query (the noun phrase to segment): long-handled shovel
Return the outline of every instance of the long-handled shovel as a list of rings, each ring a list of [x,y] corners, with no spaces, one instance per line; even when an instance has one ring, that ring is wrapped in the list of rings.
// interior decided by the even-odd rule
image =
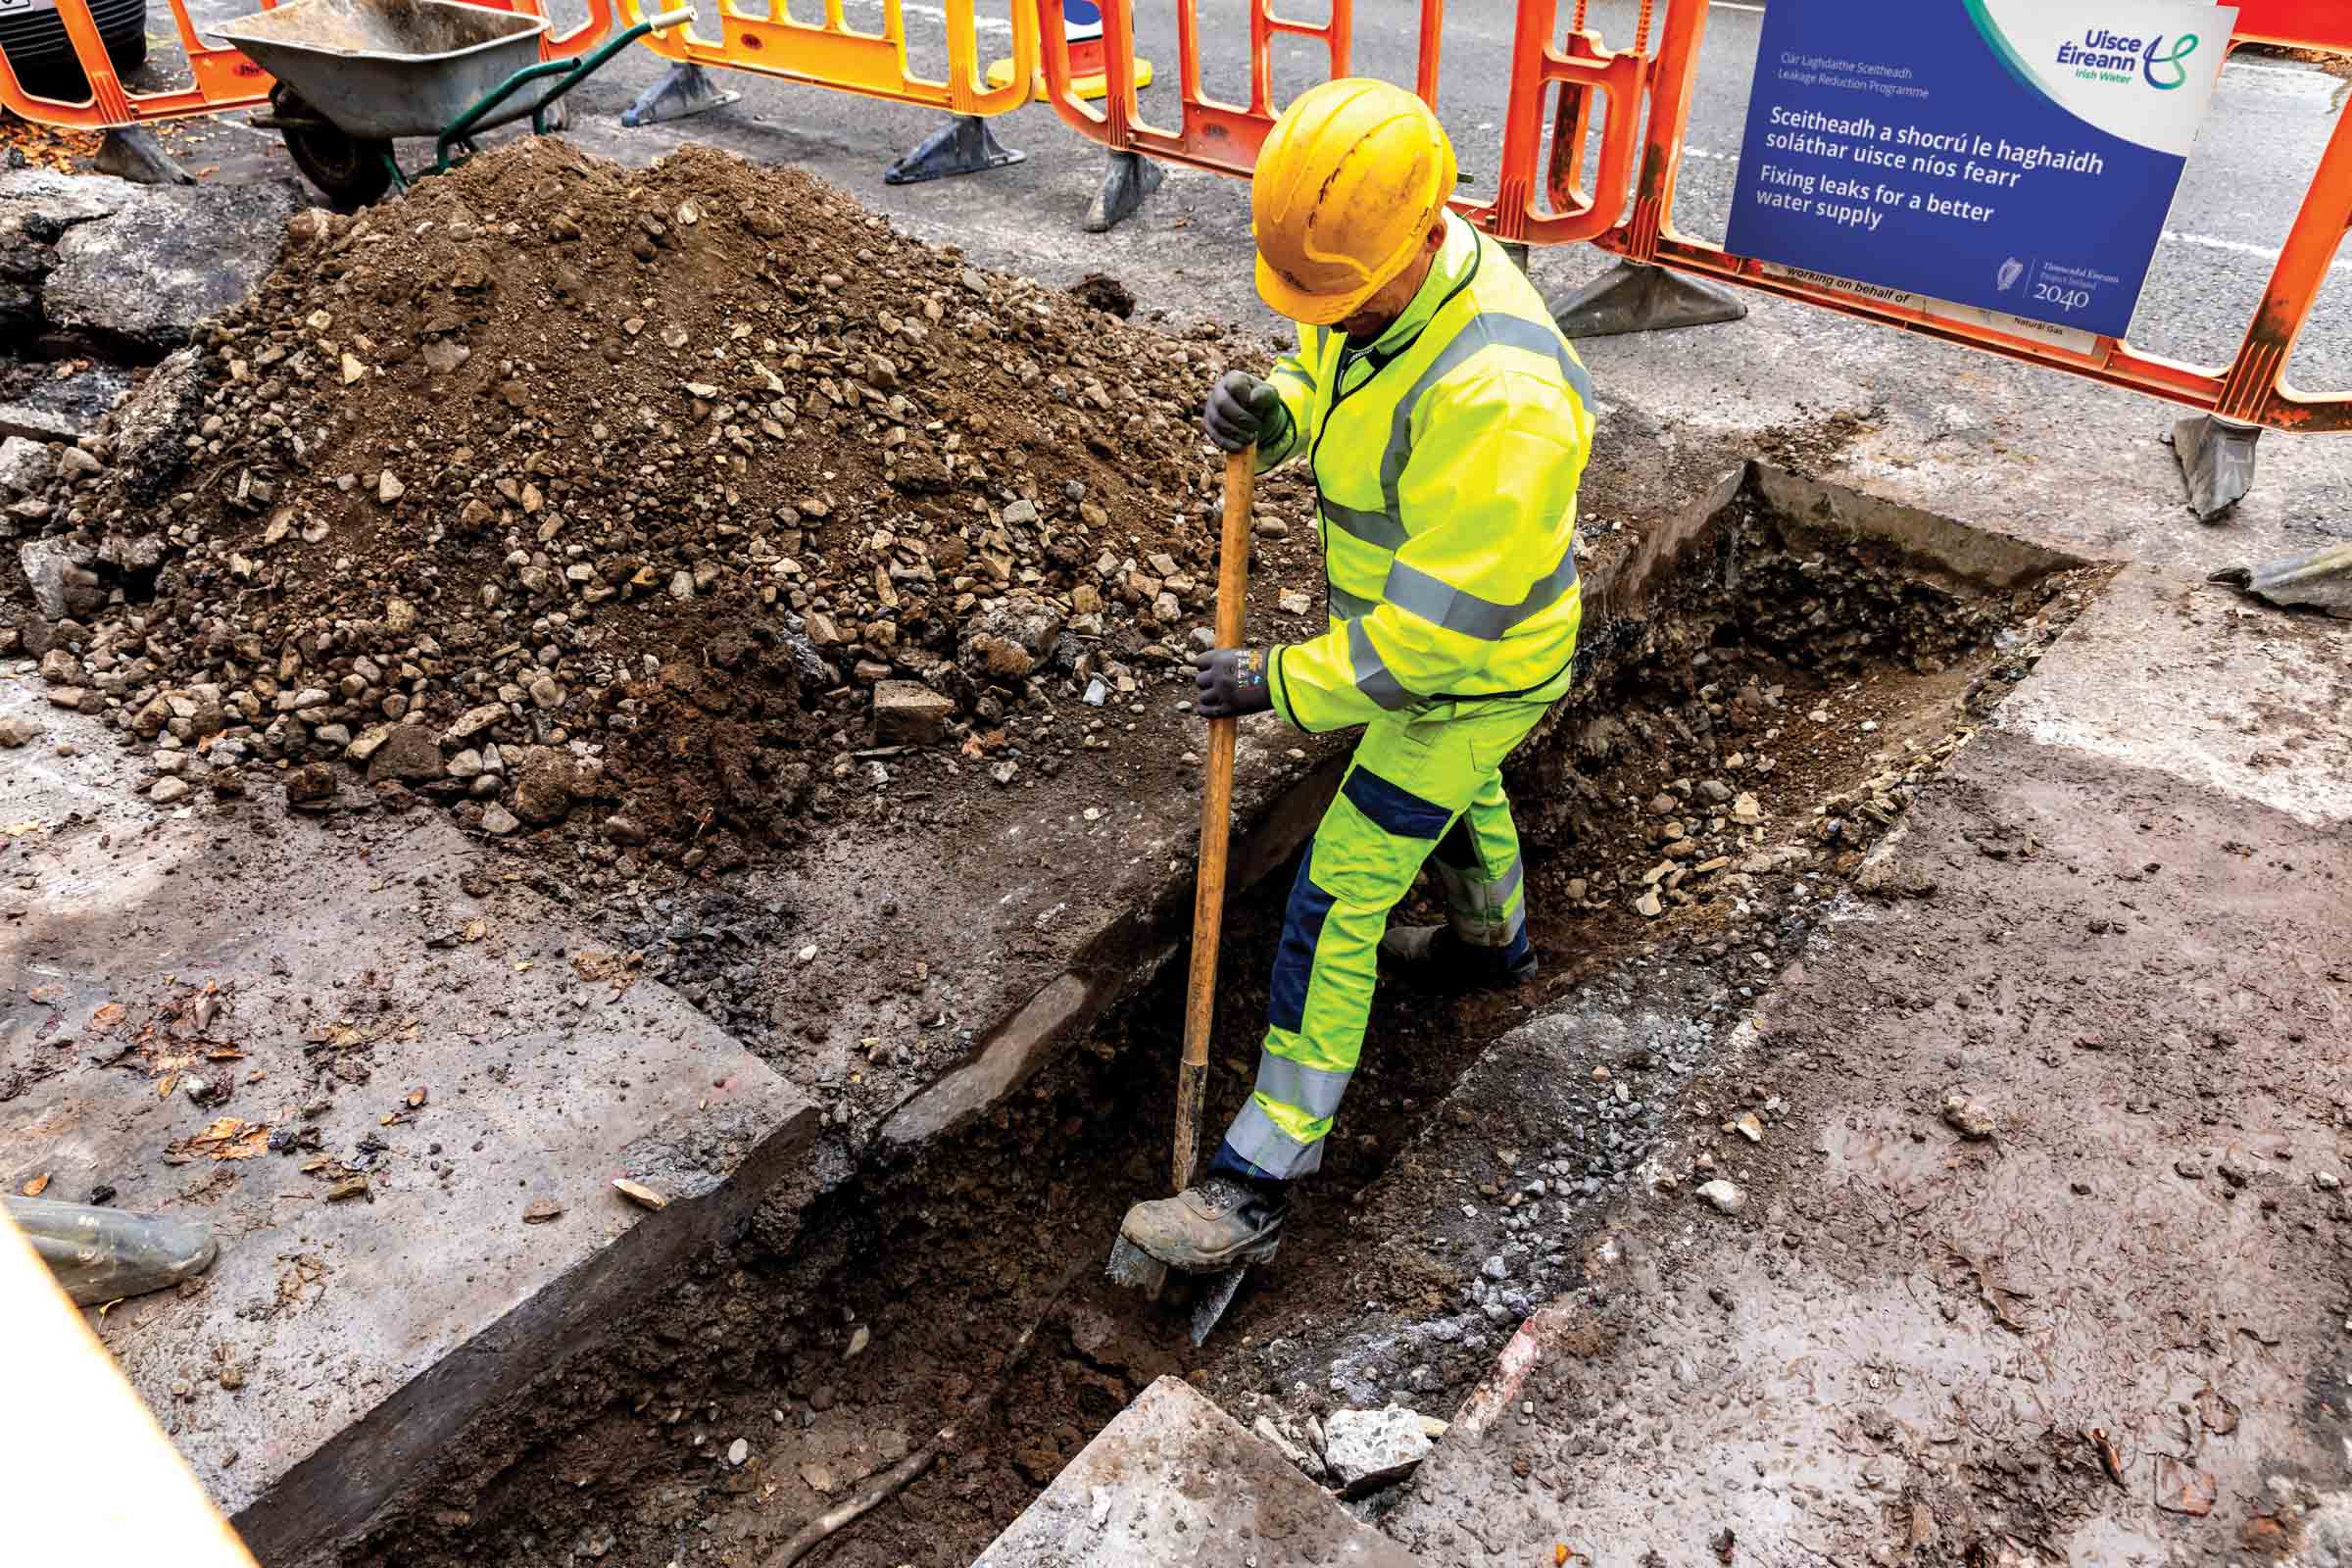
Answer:
[[[1180,1193],[1192,1186],[1199,1151],[1228,858],[1237,722],[1229,717],[1209,721],[1184,1044],[1178,1082],[1171,1174],[1173,1191]],[[1216,643],[1225,649],[1243,646],[1255,451],[1254,447],[1227,456],[1216,609]],[[1229,1305],[1249,1266],[1245,1263],[1202,1277],[1192,1314],[1192,1338],[1201,1344]],[[1121,1237],[1112,1250],[1106,1273],[1119,1284],[1139,1288],[1156,1300],[1167,1281],[1168,1266]]]

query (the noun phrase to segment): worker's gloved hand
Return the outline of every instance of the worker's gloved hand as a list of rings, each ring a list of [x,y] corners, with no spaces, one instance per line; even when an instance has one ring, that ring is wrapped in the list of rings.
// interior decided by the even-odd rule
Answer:
[[[1268,710],[1272,706],[1267,670],[1268,657],[1264,651],[1251,649],[1221,649],[1196,654],[1197,710],[1206,718],[1236,717]]]
[[[1287,423],[1288,416],[1273,385],[1243,370],[1226,370],[1212,386],[1206,402],[1202,424],[1212,442],[1225,452],[1240,452],[1254,442],[1264,444]]]

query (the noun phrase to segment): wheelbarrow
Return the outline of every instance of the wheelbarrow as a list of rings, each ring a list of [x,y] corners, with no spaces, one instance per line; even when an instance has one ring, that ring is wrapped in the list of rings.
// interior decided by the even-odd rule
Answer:
[[[416,177],[444,172],[472,154],[474,134],[527,118],[538,134],[550,129],[550,112],[564,96],[640,37],[690,22],[691,9],[675,9],[632,25],[577,60],[538,61],[546,18],[445,0],[289,0],[212,29],[277,79],[270,114],[251,122],[279,131],[297,167],[340,207],[360,207],[410,183],[393,155],[396,137],[435,137],[435,162]]]

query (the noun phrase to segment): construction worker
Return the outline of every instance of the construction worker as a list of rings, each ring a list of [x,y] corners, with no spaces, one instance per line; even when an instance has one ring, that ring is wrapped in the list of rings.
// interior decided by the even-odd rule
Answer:
[[[1219,649],[1197,658],[1198,710],[1210,717],[1271,711],[1307,732],[1363,727],[1346,777],[1298,868],[1272,975],[1269,1016],[1254,1088],[1197,1185],[1177,1197],[1135,1205],[1122,1235],[1171,1267],[1204,1272],[1270,1257],[1279,1244],[1290,1182],[1316,1169],[1361,1048],[1377,970],[1448,991],[1518,986],[1534,976],[1518,843],[1498,769],[1569,683],[1582,610],[1574,544],[1577,488],[1594,431],[1589,378],[1530,283],[1496,244],[1446,210],[1457,164],[1436,116],[1408,90],[1350,77],[1316,86],[1289,106],[1265,141],[1251,184],[1257,288],[1270,307],[1298,322],[1298,348],[1263,378],[1229,368],[1209,391],[1204,426],[1227,452],[1255,443],[1261,472],[1303,455],[1316,487],[1328,587],[1328,628],[1313,640],[1266,649]],[[1430,860],[1449,909],[1447,925],[1387,930],[1388,915]]]

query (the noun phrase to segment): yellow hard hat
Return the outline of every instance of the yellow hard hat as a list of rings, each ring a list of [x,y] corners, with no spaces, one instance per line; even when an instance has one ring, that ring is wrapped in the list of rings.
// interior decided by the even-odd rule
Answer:
[[[1371,78],[1345,77],[1318,85],[1297,98],[1279,117],[1261,149],[1251,184],[1252,221],[1257,250],[1256,284],[1261,297],[1280,314],[1307,324],[1332,324],[1348,316],[1409,264],[1456,184],[1456,162],[1449,141],[1429,106],[1405,88]]]

